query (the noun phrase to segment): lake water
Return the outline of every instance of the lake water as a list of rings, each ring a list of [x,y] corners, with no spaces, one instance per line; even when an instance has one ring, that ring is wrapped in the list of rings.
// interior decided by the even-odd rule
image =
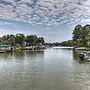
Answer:
[[[20,51],[12,53],[0,53],[0,90],[90,90],[90,62],[80,61],[78,57],[78,53],[76,52],[71,48],[67,49],[69,48],[49,48],[42,51],[33,52],[27,51]]]

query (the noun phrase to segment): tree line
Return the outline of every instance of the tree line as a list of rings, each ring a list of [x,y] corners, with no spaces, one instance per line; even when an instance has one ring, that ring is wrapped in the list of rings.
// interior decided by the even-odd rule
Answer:
[[[19,45],[20,46],[24,46],[22,45],[26,46],[37,45],[44,45],[45,42],[43,37],[38,37],[35,35],[29,35],[25,36],[24,34],[20,33],[19,33],[15,35],[12,34],[8,35],[4,35],[1,37],[0,38],[0,43],[3,44],[11,44],[13,46]]]
[[[62,46],[71,46],[72,48],[73,44],[73,40],[67,40],[69,41],[64,41],[59,44]]]
[[[89,47],[90,37],[90,25],[84,25],[86,26],[78,25],[77,25],[74,30],[73,33],[73,44],[74,46],[83,47]]]
[[[89,47],[90,45],[89,46],[90,42],[90,25],[86,25],[82,26],[83,25],[79,25],[75,26],[75,27],[72,34],[73,35],[72,40],[65,41],[61,42],[61,45],[64,46],[68,46],[81,47]]]

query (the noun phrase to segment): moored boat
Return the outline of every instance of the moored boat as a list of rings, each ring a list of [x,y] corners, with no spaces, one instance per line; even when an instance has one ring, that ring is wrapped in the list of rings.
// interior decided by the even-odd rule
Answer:
[[[82,60],[84,60],[86,56],[85,53],[79,53],[79,58]]]
[[[85,53],[79,53],[79,57],[81,61],[82,60],[90,61],[90,51],[89,53],[87,52]]]

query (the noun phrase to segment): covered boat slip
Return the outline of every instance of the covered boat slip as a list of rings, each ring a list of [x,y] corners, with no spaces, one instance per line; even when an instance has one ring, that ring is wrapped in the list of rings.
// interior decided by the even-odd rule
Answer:
[[[81,61],[82,60],[90,61],[90,48],[81,47],[74,49],[79,53],[79,57]]]
[[[7,52],[13,51],[12,50],[12,46],[9,44],[0,44],[0,53]]]
[[[86,52],[88,53],[79,53],[79,57],[81,61],[82,60],[90,61],[90,53]]]

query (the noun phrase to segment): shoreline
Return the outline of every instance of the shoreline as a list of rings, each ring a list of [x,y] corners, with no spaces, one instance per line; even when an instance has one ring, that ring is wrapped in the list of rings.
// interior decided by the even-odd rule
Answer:
[[[46,48],[45,46],[31,46],[25,47],[27,46],[23,47],[19,47],[7,48],[2,48],[0,49],[0,53],[1,53],[14,52],[14,51],[23,50],[35,51],[39,51],[40,49],[40,51]]]

